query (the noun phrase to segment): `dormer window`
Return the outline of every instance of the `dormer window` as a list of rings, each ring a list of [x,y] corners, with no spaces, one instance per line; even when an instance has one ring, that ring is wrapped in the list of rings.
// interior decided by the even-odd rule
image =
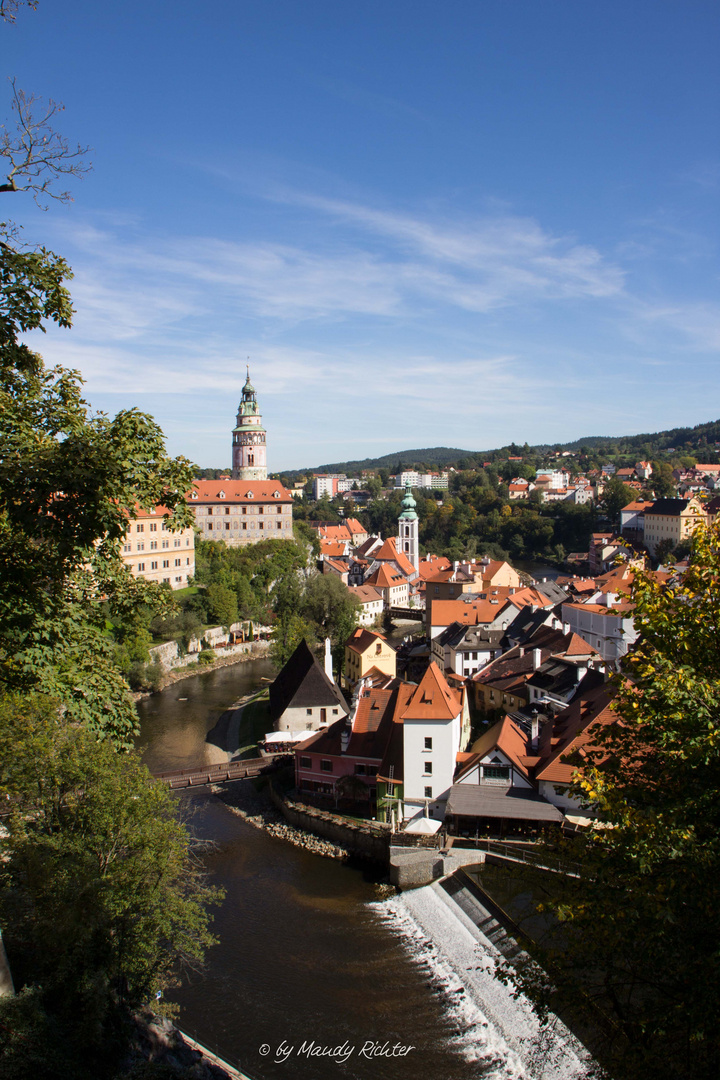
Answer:
[[[224,499],[226,496],[224,491],[222,490],[221,490],[218,495],[219,498]]]
[[[254,497],[254,495],[252,491],[248,491],[245,497],[248,499],[253,499]]]
[[[273,492],[273,498],[277,499],[280,498],[280,494],[277,490]]]
[[[198,496],[197,492],[193,491],[191,495],[191,497],[193,500],[197,500]]]

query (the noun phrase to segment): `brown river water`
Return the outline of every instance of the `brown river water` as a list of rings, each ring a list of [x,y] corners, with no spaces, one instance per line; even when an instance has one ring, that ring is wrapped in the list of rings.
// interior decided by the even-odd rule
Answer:
[[[227,896],[215,913],[214,930],[220,943],[209,951],[205,972],[188,974],[172,995],[181,1007],[179,1025],[258,1080],[412,1080],[464,1080],[497,1073],[488,1060],[479,1061],[467,1032],[470,1023],[457,1013],[422,953],[429,947],[421,941],[409,945],[385,910],[379,883],[382,871],[315,856],[250,826],[209,793],[197,792],[185,799],[195,811],[190,825],[197,836],[215,845],[203,856],[211,882],[223,886]],[[229,703],[254,689],[273,669],[263,659],[225,668],[179,682],[137,704],[142,726],[138,744],[150,768],[179,768],[203,759],[205,737]]]

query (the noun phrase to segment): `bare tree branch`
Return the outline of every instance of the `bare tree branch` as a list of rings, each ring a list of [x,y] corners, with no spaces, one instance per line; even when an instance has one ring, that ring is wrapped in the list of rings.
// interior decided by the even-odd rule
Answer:
[[[32,10],[37,10],[38,0],[0,0],[0,18],[8,22],[15,22],[17,10],[25,4]]]
[[[79,145],[74,149],[60,133],[54,130],[52,121],[65,107],[49,98],[47,105],[33,95],[28,96],[16,86],[15,79],[10,79],[13,95],[12,108],[16,115],[16,125],[13,131],[4,126],[0,127],[0,155],[9,165],[6,184],[0,184],[0,192],[31,191],[38,206],[46,210],[45,198],[52,198],[61,201],[71,201],[72,197],[68,191],[57,193],[49,188],[62,175],[81,176],[93,166],[83,161],[90,148]],[[3,4],[7,5],[8,0],[0,0],[0,15]]]

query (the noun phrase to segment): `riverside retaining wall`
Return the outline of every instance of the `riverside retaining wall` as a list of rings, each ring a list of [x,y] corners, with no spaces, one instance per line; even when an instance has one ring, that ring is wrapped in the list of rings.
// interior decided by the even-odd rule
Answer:
[[[385,864],[389,863],[390,828],[374,822],[362,823],[284,798],[270,784],[270,796],[273,803],[289,823],[297,828],[324,838],[347,849],[351,852]]]

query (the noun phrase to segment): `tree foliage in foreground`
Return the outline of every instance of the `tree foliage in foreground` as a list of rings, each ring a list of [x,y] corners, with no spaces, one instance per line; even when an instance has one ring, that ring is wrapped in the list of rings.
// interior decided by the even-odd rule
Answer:
[[[720,526],[695,534],[691,565],[683,580],[665,586],[650,577],[637,574],[632,594],[640,642],[626,659],[614,704],[619,719],[604,736],[606,761],[585,762],[576,789],[609,828],[586,831],[564,844],[567,857],[582,864],[580,879],[568,879],[548,908],[560,922],[554,938],[539,955],[553,973],[553,982],[529,976],[526,987],[541,1005],[573,1015],[582,1004],[579,989],[609,1018],[602,1053],[613,1077],[631,1080],[714,1080],[720,1073],[720,1012],[717,988],[720,981]]]
[[[173,983],[180,964],[197,965],[212,939],[205,905],[219,896],[206,886],[188,846],[188,834],[177,818],[177,805],[164,785],[153,782],[135,754],[120,754],[84,726],[71,723],[48,698],[5,698],[0,701],[0,797],[13,808],[0,841],[0,922],[15,982],[30,994],[31,1029],[62,1032],[63,1053],[75,1064],[70,1076],[106,1076],[114,1051],[122,1047],[130,1014]],[[23,1050],[0,1005],[0,1075]]]
[[[48,369],[22,339],[29,331],[43,330],[45,321],[68,327],[73,313],[65,282],[71,275],[66,263],[49,251],[20,252],[0,243],[0,689],[27,691],[39,686],[59,700],[72,715],[127,746],[137,721],[126,683],[114,663],[113,648],[104,631],[107,616],[123,618],[144,603],[162,611],[171,602],[165,589],[132,577],[120,559],[120,545],[136,507],[167,506],[170,526],[184,527],[192,521],[184,496],[191,483],[190,463],[166,456],[162,432],[153,419],[131,408],[112,418],[91,414],[82,394],[79,373],[61,368]]]

